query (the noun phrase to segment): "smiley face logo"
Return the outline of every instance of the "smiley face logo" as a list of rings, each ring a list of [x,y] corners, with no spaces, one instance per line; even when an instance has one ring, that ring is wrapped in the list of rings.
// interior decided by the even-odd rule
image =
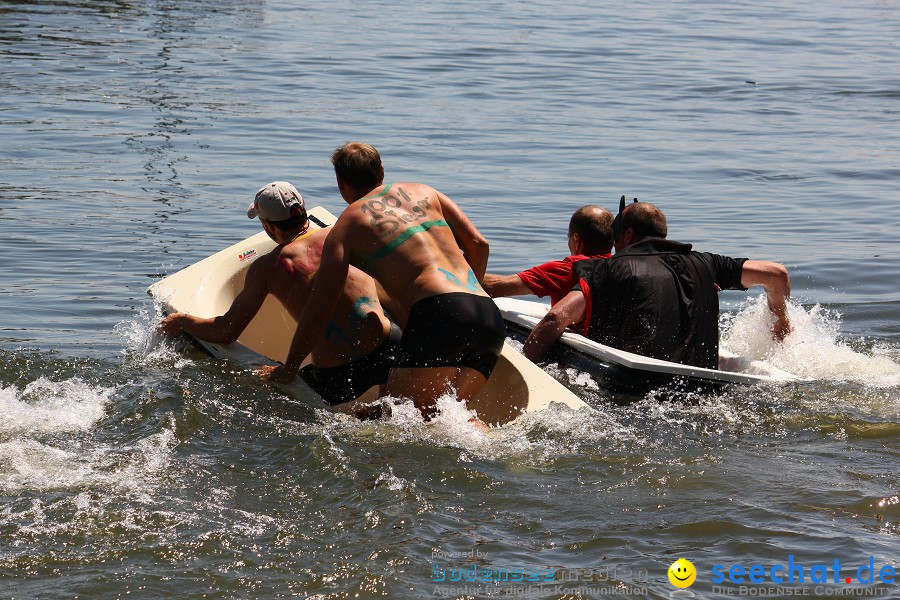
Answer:
[[[697,572],[693,564],[685,559],[681,558],[672,563],[668,570],[668,577],[673,586],[680,588],[686,588],[692,585],[696,578]]]

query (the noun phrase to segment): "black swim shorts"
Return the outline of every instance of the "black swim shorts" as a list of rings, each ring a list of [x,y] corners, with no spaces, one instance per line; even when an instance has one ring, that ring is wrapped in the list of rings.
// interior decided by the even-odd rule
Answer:
[[[321,368],[309,365],[300,370],[299,376],[331,406],[354,400],[373,386],[385,384],[391,369],[395,366],[400,353],[401,331],[393,322],[388,337],[373,351],[346,364],[327,368]]]
[[[488,378],[496,365],[505,340],[506,330],[502,315],[491,298],[463,292],[453,292],[424,298],[413,305],[401,342],[401,355],[397,367],[404,368],[442,367],[448,366],[473,368]]]

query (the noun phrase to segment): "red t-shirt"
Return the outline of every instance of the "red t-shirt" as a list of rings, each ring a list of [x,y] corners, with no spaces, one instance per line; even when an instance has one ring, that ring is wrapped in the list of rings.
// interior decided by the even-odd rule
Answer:
[[[596,255],[580,255],[568,256],[562,260],[552,261],[531,268],[519,273],[518,276],[537,297],[550,296],[551,305],[556,304],[569,293],[577,282],[577,278],[574,274],[572,266],[575,262],[597,258],[611,258],[611,253]],[[582,332],[586,322],[582,319],[572,327],[575,331]]]

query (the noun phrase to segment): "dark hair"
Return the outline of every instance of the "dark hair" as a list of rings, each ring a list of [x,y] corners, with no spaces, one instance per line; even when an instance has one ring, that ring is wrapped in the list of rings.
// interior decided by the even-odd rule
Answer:
[[[620,204],[620,211],[614,223],[615,236],[617,239],[629,228],[633,229],[637,240],[647,237],[665,238],[667,234],[667,224],[665,216],[657,207],[650,203],[634,201],[632,205],[624,206],[624,195]]]
[[[346,183],[355,188],[359,189],[363,188],[367,191],[381,184],[384,176],[383,168],[379,152],[372,146],[362,142],[347,142],[333,152],[331,159],[336,175]]]
[[[279,221],[270,221],[268,222],[278,229],[284,232],[290,232],[296,229],[304,227],[308,224],[308,216],[304,206],[296,204],[291,207],[291,216],[287,219]]]
[[[578,208],[570,219],[568,231],[570,235],[574,233],[579,234],[584,248],[584,252],[588,254],[599,254],[608,253],[613,245],[612,223],[613,218],[611,213],[601,207],[593,205],[588,205]]]

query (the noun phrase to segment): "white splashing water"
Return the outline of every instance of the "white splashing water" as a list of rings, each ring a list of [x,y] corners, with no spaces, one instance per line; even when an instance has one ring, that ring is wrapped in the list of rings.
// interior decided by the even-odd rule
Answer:
[[[471,421],[477,415],[458,400],[454,394],[447,394],[438,399],[437,406],[438,414],[426,423],[411,401],[391,399],[391,415],[377,422],[361,422],[351,418],[338,420],[328,427],[350,437],[382,435],[394,441],[429,444],[465,450],[461,460],[469,460],[469,456],[528,464],[551,461],[558,457],[610,444],[617,445],[634,441],[638,437],[635,430],[616,421],[614,417],[604,412],[586,408],[577,411],[560,404],[553,404],[545,410],[521,416],[512,423],[484,432],[475,427]]]
[[[388,397],[382,400],[390,403],[390,416],[383,420],[385,424],[400,431],[405,438],[426,440],[438,445],[473,449],[484,448],[490,444],[488,434],[477,429],[471,421],[476,415],[457,399],[455,393],[448,393],[438,399],[436,404],[437,414],[432,420],[426,422],[417,408],[408,400]]]
[[[415,483],[401,477],[396,476],[393,471],[391,466],[388,466],[386,471],[382,472],[375,481],[375,485],[385,485],[390,491],[415,490]]]
[[[65,449],[35,439],[25,438],[0,443],[0,489],[5,493],[14,493],[23,491],[72,490],[88,487],[96,487],[126,491],[141,497],[149,498],[155,488],[157,479],[166,473],[170,460],[170,449],[174,435],[167,429],[139,441],[129,449],[114,449],[106,446],[92,447],[77,443],[67,443]]]
[[[25,433],[44,433],[78,431],[85,430],[104,416],[111,389],[100,387],[93,387],[77,378],[56,382],[41,378],[30,383],[22,390],[15,387],[0,388],[0,437],[16,436]]]
[[[160,364],[174,366],[177,370],[192,365],[193,361],[187,358],[177,351],[175,344],[156,331],[156,327],[163,316],[162,305],[155,301],[151,310],[143,306],[134,317],[118,322],[114,328],[117,334],[123,339],[125,346],[123,353],[143,364],[153,365]]]
[[[130,448],[111,448],[78,434],[93,429],[105,417],[114,389],[97,386],[93,386],[77,378],[56,382],[41,378],[20,389],[13,386],[0,388],[0,489],[7,493],[29,490],[75,489],[87,486],[115,487],[142,492],[152,485],[152,478],[167,469],[173,436],[172,430],[166,429],[139,441]]]
[[[819,380],[856,383],[879,388],[900,386],[900,365],[887,354],[887,350],[877,348],[870,354],[857,351],[840,339],[840,315],[816,305],[807,309],[795,303],[790,303],[788,313],[791,321],[792,331],[782,344],[774,342],[771,337],[772,316],[767,307],[764,295],[751,300],[736,314],[723,316],[721,343],[722,348],[739,355],[763,362],[801,377]]]
[[[22,490],[32,490],[63,489],[75,486],[93,478],[93,468],[76,452],[58,448],[30,439],[24,439],[0,443],[0,488],[8,492],[14,492]]]

